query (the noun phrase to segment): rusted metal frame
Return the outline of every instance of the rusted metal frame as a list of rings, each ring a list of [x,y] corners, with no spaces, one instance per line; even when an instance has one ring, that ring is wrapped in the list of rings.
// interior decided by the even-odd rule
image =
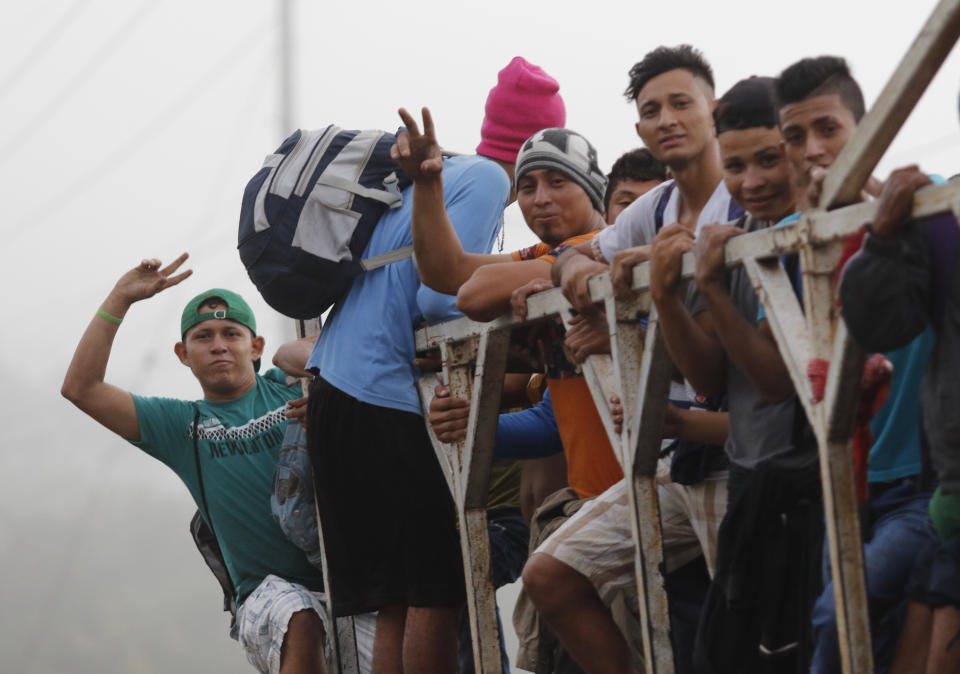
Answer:
[[[656,454],[641,449],[646,443],[658,448],[664,409],[659,410],[659,418],[643,403],[627,404],[632,392],[635,396],[640,387],[623,386],[626,378],[619,363],[628,361],[627,331],[611,326],[613,342],[620,341],[619,347],[614,347],[612,358],[621,398],[625,405],[625,431],[629,439],[621,438],[619,457],[627,475],[632,476],[633,488],[628,490],[637,545],[637,578],[640,595],[645,647],[654,657],[648,658],[650,671],[666,672],[673,663],[655,662],[665,652],[671,661],[664,594],[663,610],[659,610],[658,595],[662,595],[662,578],[659,573],[662,554],[659,537],[659,516],[651,517],[650,512],[656,504],[656,487],[652,472],[648,476],[642,464],[647,461],[647,469],[655,470]],[[771,266],[759,260],[795,251],[805,243],[820,244],[842,240],[875,216],[876,204],[864,202],[835,212],[812,212],[805,215],[806,224],[800,227],[796,225],[751,233],[728,242],[726,254],[728,266],[733,266],[748,258],[753,269]],[[841,541],[859,541],[854,529],[843,524],[857,521],[841,517],[832,537],[836,542],[831,549],[838,590],[838,621],[841,625],[841,647],[847,672],[868,671],[862,656],[869,657],[869,632],[856,625],[848,625],[850,613],[857,617],[866,616],[865,610],[850,611],[856,605],[862,576],[859,545],[840,546]],[[449,342],[455,338],[479,337],[484,334],[507,330],[518,322],[506,315],[490,323],[477,323],[464,319],[428,327],[417,332],[417,347],[420,351]],[[841,448],[835,431],[818,436],[826,462],[830,488],[825,491],[825,507],[832,513],[837,502],[848,513],[849,497],[837,492],[837,488],[852,487],[852,479],[836,479],[850,458],[845,442]],[[914,216],[919,217],[949,210],[960,216],[960,184],[928,187],[918,192],[914,204]],[[836,395],[828,382],[826,403],[820,403],[811,421],[833,409],[827,422],[815,424],[822,428],[840,428],[841,410],[848,409],[838,383],[851,380],[840,376],[849,366],[838,367],[829,374],[838,382]],[[529,297],[528,323],[553,317],[566,306],[558,288]],[[654,329],[648,336],[641,364],[641,372],[670,360],[654,357],[658,349],[665,350]],[[591,296],[599,302],[613,303],[607,274],[591,280]],[[835,363],[847,362],[848,339],[844,342],[827,339],[819,353],[830,353]],[[793,353],[784,359],[795,365],[803,365],[802,354],[818,352],[808,344],[805,348],[786,340]],[[671,373],[667,367],[662,395],[656,397],[650,384],[659,377],[647,375],[644,398],[665,400]],[[649,282],[648,264],[637,266],[634,272],[634,289],[645,291]],[[683,261],[683,278],[692,278],[695,261],[689,253]],[[775,306],[768,305],[768,317],[787,315]],[[648,293],[642,293],[638,307],[642,310],[649,307]],[[833,265],[820,261],[821,282],[826,282],[826,268]],[[642,521],[656,522],[656,530],[639,526]],[[768,288],[784,281],[768,278]],[[807,299],[811,306],[822,305],[821,300]],[[824,285],[814,280],[806,285]],[[795,314],[784,320],[795,321]],[[785,344],[781,336],[777,344]],[[810,318],[811,325],[819,319]]]
[[[637,585],[646,670],[648,674],[672,674],[674,666],[670,634],[669,610],[662,571],[663,567],[662,533],[656,479],[663,424],[673,366],[659,332],[655,310],[649,314],[645,338],[641,338],[641,330],[637,314],[637,304],[617,299],[608,314],[611,330],[611,347],[625,416],[620,441],[621,459],[626,480],[635,550],[635,577]]]
[[[851,423],[844,438],[831,433],[832,410],[822,400],[814,405],[814,414],[810,419],[818,444],[826,533],[830,552],[841,663],[844,671],[848,674],[873,671],[873,660],[860,528],[853,455],[850,446]],[[830,362],[828,375],[836,388],[841,377],[847,377],[844,400],[837,398],[835,402],[846,405],[845,413],[852,417],[857,399],[856,390],[862,370],[862,359],[848,359],[844,364],[830,361],[838,351],[854,356],[844,345],[846,332],[837,328],[838,320],[833,279],[843,243],[838,241],[826,246],[802,246],[800,252],[803,280],[804,308],[812,357]]]
[[[441,353],[451,396],[471,401],[466,439],[457,443],[452,452],[448,447],[443,452],[452,468],[452,494],[457,506],[467,597],[467,603],[476,672],[502,672],[499,643],[499,630],[496,618],[496,599],[490,572],[490,557],[486,507],[490,473],[509,338],[508,330],[486,331],[478,338],[471,338],[461,343],[441,343]]]
[[[450,492],[457,503],[459,484],[456,470],[451,458],[456,449],[441,442],[437,437],[429,421],[427,413],[435,393],[434,388],[441,382],[433,373],[425,372],[418,378],[418,390],[421,403],[421,407],[424,411],[424,421],[431,444]]]
[[[941,0],[926,22],[868,113],[860,122],[857,130],[831,167],[824,182],[820,202],[821,206],[830,208],[854,202],[881,158],[960,36],[960,0]]]
[[[604,307],[610,338],[614,383],[624,411],[622,430],[612,441],[625,476],[634,549],[634,569],[645,667],[648,674],[670,674],[674,671],[673,654],[670,638],[669,610],[662,573],[663,559],[661,524],[656,479],[656,464],[672,365],[657,331],[655,315],[648,325],[645,348],[641,320],[651,308],[648,291],[633,298],[616,298],[601,285],[610,286],[609,276],[591,280],[591,296],[605,294]],[[608,408],[608,399],[596,401],[599,409]]]
[[[486,332],[480,339],[474,376],[466,443],[463,450],[460,476],[463,501],[458,504],[461,532],[461,543],[467,587],[467,600],[476,672],[498,673],[502,671],[499,643],[500,636],[496,615],[496,597],[492,582],[487,515],[487,503],[492,460],[510,333],[506,331]]]
[[[354,618],[350,616],[342,617],[334,617],[332,611],[332,595],[333,591],[323,539],[322,525],[317,504],[315,499],[315,513],[318,529],[321,557],[321,567],[327,599],[326,609],[334,626],[334,633],[325,635],[329,647],[327,661],[329,674],[359,674],[359,659],[356,638]],[[294,331],[298,339],[319,334],[323,323],[320,318],[294,320]],[[308,395],[309,382],[305,377],[300,379],[302,394]]]
[[[743,260],[743,267],[748,276],[760,302],[765,309],[767,320],[792,382],[808,418],[813,418],[813,403],[809,380],[804,366],[811,358],[804,315],[786,272],[778,258],[760,260],[748,258]]]
[[[815,247],[814,237],[810,236],[801,250],[805,276],[805,303],[815,357],[832,358],[826,401],[819,404],[817,416],[812,420],[819,444],[826,520],[832,567],[842,668],[847,674],[872,671],[872,653],[857,512],[857,499],[850,443],[857,394],[858,373],[862,371],[863,355],[852,343],[837,316],[830,278],[819,267],[836,261],[836,253]],[[941,0],[870,111],[831,168],[825,180],[820,201],[822,207],[830,209],[857,201],[861,189],[960,35],[960,0]],[[954,201],[951,211],[958,212]]]
[[[483,333],[510,329],[521,324],[526,325],[541,321],[553,319],[569,306],[560,289],[555,288],[529,296],[527,302],[528,312],[525,321],[518,321],[511,313],[507,313],[489,322],[479,322],[464,318],[424,326],[415,333],[415,349],[421,353],[437,347],[444,342],[459,341],[472,337],[480,337]],[[603,283],[596,283],[599,279],[609,278],[609,274],[602,274],[591,280],[590,287],[599,289],[591,294],[592,298],[599,303],[605,300],[604,292],[611,293],[608,282],[606,292]]]

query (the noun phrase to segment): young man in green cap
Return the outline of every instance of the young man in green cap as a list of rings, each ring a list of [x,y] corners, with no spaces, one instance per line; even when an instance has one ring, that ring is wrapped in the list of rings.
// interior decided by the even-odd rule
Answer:
[[[186,485],[206,521],[215,534],[237,594],[237,621],[232,635],[243,644],[249,661],[263,673],[326,672],[323,646],[327,615],[322,574],[286,536],[272,517],[270,505],[274,470],[288,420],[288,401],[301,397],[299,386],[287,386],[284,372],[275,368],[257,375],[265,340],[257,335],[253,313],[239,294],[215,288],[194,297],[183,311],[175,354],[193,372],[203,390],[203,399],[192,401],[134,395],[103,381],[107,363],[117,329],[131,305],[179,283],[192,272],[176,273],[187,257],[186,253],[163,269],[159,260],[146,260],[122,276],[92,319],[77,348],[62,386],[62,394],[91,417],[172,469]]]

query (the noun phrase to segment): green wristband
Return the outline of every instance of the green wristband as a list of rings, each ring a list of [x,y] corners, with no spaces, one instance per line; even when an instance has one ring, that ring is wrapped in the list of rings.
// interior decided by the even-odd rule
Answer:
[[[120,325],[123,319],[114,316],[107,312],[101,308],[98,308],[96,314],[107,321],[116,325]]]

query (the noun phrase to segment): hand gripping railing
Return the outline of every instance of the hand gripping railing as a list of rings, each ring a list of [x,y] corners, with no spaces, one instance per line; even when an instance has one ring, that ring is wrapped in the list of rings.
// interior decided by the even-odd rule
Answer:
[[[850,445],[864,354],[849,338],[835,308],[833,277],[844,239],[875,217],[876,203],[853,203],[882,155],[960,35],[960,0],[943,0],[936,8],[871,109],[825,179],[819,208],[806,211],[796,224],[737,237],[726,244],[727,267],[743,266],[765,309],[768,321],[817,439],[843,671],[849,674],[873,671],[852,456]],[[649,295],[649,264],[634,268],[634,300],[615,299],[607,273],[590,280],[591,299],[605,306],[611,342],[611,355],[588,357],[583,373],[628,481],[642,634],[647,672],[673,673],[667,604],[660,567],[663,558],[655,472],[671,368]],[[520,324],[507,314],[486,324],[464,318],[422,328],[415,336],[419,353],[439,347],[453,396],[471,400],[467,439],[454,445],[432,441],[458,509],[477,672],[501,672],[494,595],[490,581],[485,502],[509,333]],[[960,183],[920,189],[914,201],[914,218],[950,211],[960,217]],[[570,309],[558,288],[529,297],[527,324],[566,316]],[[798,251],[803,275],[803,310],[797,301],[779,257]],[[805,370],[814,357],[830,361],[824,396],[816,401]],[[616,436],[607,402],[612,392],[620,396],[624,409],[623,432]],[[425,375],[420,388],[425,411],[433,395],[431,379]],[[683,259],[683,279],[692,279],[695,259],[688,253]],[[650,319],[644,338],[639,326],[640,317]]]

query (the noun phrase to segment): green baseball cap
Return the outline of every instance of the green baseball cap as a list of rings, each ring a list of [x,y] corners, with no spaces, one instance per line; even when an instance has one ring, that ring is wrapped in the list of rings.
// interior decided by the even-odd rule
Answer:
[[[241,324],[250,329],[254,336],[257,336],[256,322],[252,310],[243,298],[235,292],[219,288],[214,288],[195,296],[184,308],[181,319],[181,341],[185,338],[186,332],[191,328],[204,321],[218,319],[228,319]],[[226,304],[228,308],[200,314],[200,307],[210,298],[219,298]],[[260,358],[254,364],[255,371],[259,371]]]

